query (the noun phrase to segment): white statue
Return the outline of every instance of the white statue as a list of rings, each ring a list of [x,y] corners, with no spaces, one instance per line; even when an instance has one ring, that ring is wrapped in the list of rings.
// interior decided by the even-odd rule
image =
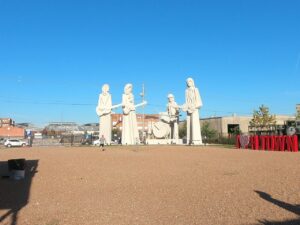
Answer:
[[[182,110],[187,112],[187,144],[200,145],[202,145],[202,141],[200,124],[199,109],[203,106],[200,94],[198,88],[195,87],[194,80],[191,78],[186,79],[187,87],[185,94],[186,100],[186,102],[182,108],[184,109]]]
[[[106,141],[106,143],[110,145],[111,144],[112,130],[112,121],[111,117],[112,109],[119,107],[122,104],[118,105],[112,106],[112,98],[110,93],[109,92],[109,85],[105,83],[102,87],[102,92],[99,96],[98,105],[96,109],[96,114],[100,117],[99,130],[99,137],[104,137]]]
[[[176,139],[176,141],[179,137],[178,132],[179,114],[179,108],[180,108],[175,101],[174,95],[173,94],[169,94],[168,97],[167,112],[168,112],[169,120],[171,131],[171,139]]]
[[[122,97],[123,118],[122,123],[122,144],[125,145],[132,145],[139,144],[140,142],[137,123],[135,108],[146,104],[146,102],[136,105],[134,105],[134,95],[132,94],[133,88],[132,84],[127,84],[124,89],[124,93]]]

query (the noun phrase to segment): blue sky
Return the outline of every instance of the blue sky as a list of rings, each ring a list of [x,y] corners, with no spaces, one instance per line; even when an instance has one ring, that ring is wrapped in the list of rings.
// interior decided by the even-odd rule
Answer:
[[[295,114],[295,104],[300,103],[300,1],[296,0],[283,1],[279,0],[178,1],[150,0],[125,1],[57,0],[0,0],[0,117],[12,117],[18,122],[31,122],[41,126],[50,121],[74,121],[80,123],[93,122],[97,121],[95,109],[102,84],[109,82],[114,103],[120,103],[124,85],[133,82],[137,102],[141,101],[139,95],[144,82],[146,89],[146,98],[150,104],[146,107],[146,113],[157,113],[165,110],[167,93],[173,93],[179,105],[184,102],[185,81],[187,77],[193,77],[201,93],[204,105],[201,111],[201,117],[228,115],[235,113],[242,115],[250,114],[261,104],[267,105],[274,114]]]

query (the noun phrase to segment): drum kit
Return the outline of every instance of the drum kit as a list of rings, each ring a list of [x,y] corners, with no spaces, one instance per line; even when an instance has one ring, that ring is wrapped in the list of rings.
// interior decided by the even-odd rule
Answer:
[[[150,126],[147,126],[150,128],[149,133],[154,135],[154,137],[160,139],[165,138],[165,139],[169,138],[171,131],[171,127],[170,125],[171,119],[167,112],[164,112],[160,113],[160,121],[153,123],[150,124]]]

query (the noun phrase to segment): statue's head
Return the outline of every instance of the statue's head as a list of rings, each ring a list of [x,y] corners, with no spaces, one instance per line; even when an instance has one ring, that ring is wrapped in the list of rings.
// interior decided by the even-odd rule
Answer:
[[[187,87],[195,87],[194,80],[192,78],[188,78],[186,81],[187,85]]]
[[[173,94],[169,94],[168,97],[168,101],[170,102],[174,102],[175,99]]]
[[[124,93],[127,94],[133,93],[132,92],[133,86],[131,85],[133,84],[126,84],[124,89]]]
[[[108,84],[104,84],[102,87],[102,92],[106,94],[109,92],[109,85]]]

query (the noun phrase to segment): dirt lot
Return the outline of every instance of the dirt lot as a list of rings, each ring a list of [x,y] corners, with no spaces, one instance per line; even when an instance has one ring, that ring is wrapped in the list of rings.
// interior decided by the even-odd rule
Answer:
[[[26,158],[28,165],[27,178],[22,181],[14,181],[7,179],[0,179],[0,224],[14,225],[89,225],[108,224],[112,225],[175,224],[189,225],[194,224],[212,225],[263,224],[300,224],[300,153],[269,152],[240,150],[212,147],[170,147],[164,146],[140,147],[112,147],[103,152],[97,147],[77,147],[0,149],[0,171],[2,176],[5,172],[6,160],[14,158]]]

